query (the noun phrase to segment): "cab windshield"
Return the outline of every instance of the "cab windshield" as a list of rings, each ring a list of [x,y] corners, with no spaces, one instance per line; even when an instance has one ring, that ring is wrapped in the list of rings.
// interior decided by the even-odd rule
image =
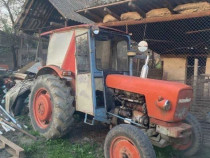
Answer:
[[[96,66],[98,70],[119,71],[128,71],[128,59],[127,55],[128,47],[129,40],[127,36],[117,35],[113,33],[102,31],[97,35],[95,35],[95,39],[96,57]]]

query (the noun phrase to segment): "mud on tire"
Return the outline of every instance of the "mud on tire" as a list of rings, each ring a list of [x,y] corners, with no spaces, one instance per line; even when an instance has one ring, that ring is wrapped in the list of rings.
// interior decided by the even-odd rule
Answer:
[[[148,137],[138,128],[134,126],[125,124],[123,124],[115,127],[109,132],[105,140],[104,151],[105,158],[115,158],[115,156],[109,154],[112,153],[111,147],[113,143],[113,141],[117,139],[119,137],[125,138],[126,141],[126,139],[138,150],[140,157],[141,158],[156,158],[156,155],[152,145]]]
[[[69,128],[73,122],[73,115],[75,111],[75,109],[73,106],[73,102],[74,98],[70,95],[71,88],[66,85],[65,81],[63,81],[59,78],[53,75],[42,75],[44,76],[39,76],[36,80],[34,85],[31,91],[29,103],[29,108],[31,121],[33,128],[46,138],[49,139],[62,137],[64,135],[68,132],[70,128]],[[43,128],[38,125],[35,117],[33,108],[34,104],[35,97],[37,90],[44,88],[50,96],[50,98],[52,109],[51,118],[49,124],[46,128]]]

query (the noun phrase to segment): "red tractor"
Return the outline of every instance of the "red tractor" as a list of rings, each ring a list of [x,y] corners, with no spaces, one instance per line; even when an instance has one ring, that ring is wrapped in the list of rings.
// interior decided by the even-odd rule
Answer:
[[[132,72],[133,58],[136,54],[131,51],[131,41],[129,35],[120,31],[109,28],[89,25],[81,25],[56,30],[45,33],[42,35],[50,35],[50,39],[48,51],[47,63],[45,67],[41,68],[37,74],[36,79],[31,91],[30,100],[30,116],[32,124],[35,130],[48,139],[61,137],[68,132],[73,122],[73,115],[76,110],[85,114],[84,122],[93,126],[96,120],[110,125],[111,129],[106,138],[104,148],[104,153],[106,158],[155,158],[156,156],[152,144],[162,148],[171,145],[176,149],[181,151],[188,156],[194,155],[199,149],[202,143],[202,137],[201,128],[195,117],[189,113],[189,110],[193,95],[192,88],[184,84],[132,76]],[[145,50],[146,45],[143,45],[142,50]]]

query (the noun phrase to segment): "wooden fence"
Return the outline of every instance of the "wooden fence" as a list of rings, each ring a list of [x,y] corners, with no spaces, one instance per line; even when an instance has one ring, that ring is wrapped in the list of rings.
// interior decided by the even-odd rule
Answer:
[[[15,34],[10,34],[0,31],[0,64],[8,65],[11,70],[20,68],[25,65],[35,60],[37,51],[42,52],[40,53],[46,54],[47,50],[48,40],[44,39],[40,40],[42,41],[42,43],[38,50],[38,45],[39,39],[40,38],[24,34],[14,35]],[[17,62],[16,66],[14,65],[15,61]]]

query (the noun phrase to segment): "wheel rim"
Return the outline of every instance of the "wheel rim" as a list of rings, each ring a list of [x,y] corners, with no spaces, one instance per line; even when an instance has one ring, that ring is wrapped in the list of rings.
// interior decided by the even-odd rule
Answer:
[[[33,107],[34,117],[37,124],[40,128],[47,128],[49,126],[52,116],[52,107],[50,95],[45,88],[40,88],[35,94],[34,102],[33,103]]]
[[[110,158],[141,158],[140,154],[137,148],[132,141],[125,137],[118,137],[114,139],[111,144],[110,149]]]

